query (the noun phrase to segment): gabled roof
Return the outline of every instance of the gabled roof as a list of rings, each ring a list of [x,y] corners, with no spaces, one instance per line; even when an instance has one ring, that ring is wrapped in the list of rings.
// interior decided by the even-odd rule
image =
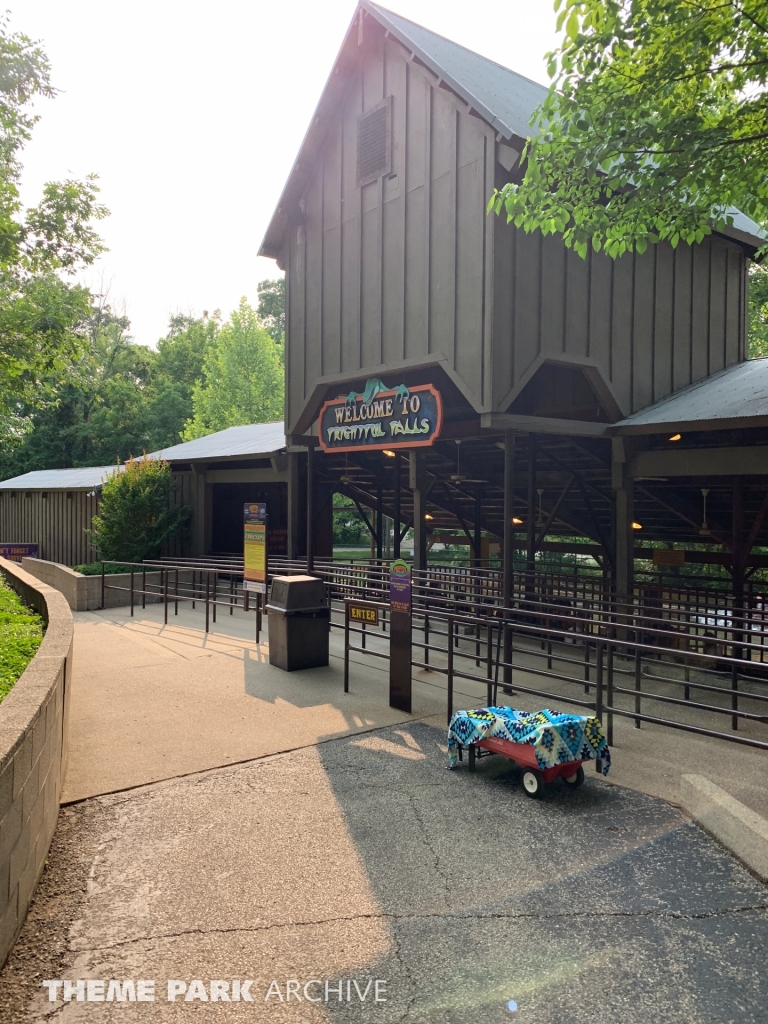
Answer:
[[[671,396],[614,424],[610,432],[622,434],[645,434],[687,430],[731,429],[768,424],[768,358],[750,360],[734,365],[682,390]]]
[[[361,0],[361,6],[376,18],[392,35],[457,93],[504,138],[525,140],[528,134],[531,116],[547,95],[547,88],[448,39],[367,0]]]
[[[372,17],[392,36],[434,73],[495,129],[499,138],[516,141],[519,150],[528,135],[532,114],[545,98],[548,90],[535,82],[368,0],[360,1],[282,194],[259,249],[259,256],[278,258],[286,231],[291,223],[301,223],[298,205],[317,165],[317,158],[326,138],[326,122],[333,117],[345,91],[344,76],[337,74],[350,38],[363,12]],[[723,234],[755,249],[765,244],[765,236],[757,224],[733,207],[734,225],[724,229]]]
[[[0,482],[0,489],[21,491],[28,490],[91,490],[102,484],[106,478],[120,468],[115,465],[110,466],[55,469],[34,471]]]
[[[528,134],[531,115],[547,94],[546,88],[446,38],[367,0],[360,0],[359,4],[282,194],[259,250],[259,255],[275,258],[279,253],[283,238],[316,165],[316,158],[326,138],[325,122],[333,116],[346,88],[344,76],[335,74],[362,11],[371,16],[494,128],[501,138],[519,140],[520,146]]]
[[[250,424],[233,427],[164,449],[151,453],[150,457],[164,459],[168,461],[182,462],[238,456],[266,457],[284,448],[286,443],[283,421],[270,423]]]

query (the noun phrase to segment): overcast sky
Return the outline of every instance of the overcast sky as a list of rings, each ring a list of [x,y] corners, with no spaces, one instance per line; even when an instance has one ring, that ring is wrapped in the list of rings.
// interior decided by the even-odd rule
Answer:
[[[226,316],[244,294],[255,304],[258,280],[280,275],[273,261],[257,258],[257,250],[356,5],[352,0],[207,0],[11,0],[11,27],[41,41],[51,61],[58,98],[37,103],[41,119],[23,156],[25,201],[36,201],[44,181],[99,174],[103,201],[112,213],[100,230],[110,250],[85,280],[96,289],[105,281],[116,306],[128,312],[137,342],[155,345],[173,313],[220,309]],[[545,85],[544,54],[555,45],[552,0],[391,0],[383,5]]]

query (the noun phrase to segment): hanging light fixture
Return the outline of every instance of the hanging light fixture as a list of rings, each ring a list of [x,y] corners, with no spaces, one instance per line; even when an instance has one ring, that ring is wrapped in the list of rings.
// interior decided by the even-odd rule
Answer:
[[[457,447],[457,459],[456,472],[450,475],[450,479],[455,482],[464,482],[468,478],[461,472],[460,463],[460,453],[461,439],[458,438],[454,440]]]
[[[703,500],[703,520],[698,533],[702,536],[709,536],[711,532],[707,520],[707,497],[709,493],[709,489],[702,487],[701,492]]]
[[[643,529],[642,524],[633,521],[632,524],[632,528],[635,530],[639,530]]]
[[[682,435],[681,433],[677,433],[667,438],[671,442],[676,442],[681,440],[682,439]]]
[[[513,517],[511,522],[515,525],[521,525],[523,524],[523,520],[517,517]]]
[[[395,458],[397,454],[393,451],[389,450],[383,450],[383,455],[391,458]]]

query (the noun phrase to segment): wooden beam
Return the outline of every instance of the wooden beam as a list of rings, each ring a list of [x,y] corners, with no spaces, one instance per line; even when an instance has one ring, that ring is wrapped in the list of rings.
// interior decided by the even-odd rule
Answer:
[[[630,463],[628,472],[631,477],[700,477],[754,475],[768,476],[768,446],[752,447],[687,449],[675,449],[639,452]]]
[[[744,559],[745,565],[749,558],[751,550],[754,545],[768,509],[768,489],[767,489],[760,508],[751,528],[746,542],[744,546]]]
[[[448,498],[449,504],[453,511],[453,513],[459,521],[462,528],[470,544],[473,544],[472,535],[466,522],[459,508],[449,490],[443,483],[441,488]],[[432,498],[433,504],[434,502],[434,498]]]
[[[374,528],[365,513],[361,505],[356,497],[352,496],[354,502],[358,512],[363,520],[371,536],[375,539],[376,537],[376,533]]]
[[[483,413],[481,417],[481,426],[486,429],[522,431],[566,436],[607,437],[612,424],[515,414]]]
[[[575,478],[572,474],[558,497],[554,506],[549,514],[547,519],[536,539],[536,548],[538,549],[552,524],[562,502],[567,495],[571,488]]]
[[[581,493],[599,539],[605,553],[605,556],[612,567],[614,566],[614,557],[609,540],[605,535],[593,505],[590,499],[586,484],[579,474],[575,474],[577,485]]]

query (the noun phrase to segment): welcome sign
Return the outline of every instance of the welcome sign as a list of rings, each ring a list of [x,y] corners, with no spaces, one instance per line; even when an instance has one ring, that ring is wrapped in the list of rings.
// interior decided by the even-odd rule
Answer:
[[[442,422],[442,400],[439,391],[431,384],[389,388],[379,379],[370,379],[362,393],[354,392],[326,402],[321,409],[319,419],[319,443],[325,452],[409,448],[432,445],[440,433]]]

